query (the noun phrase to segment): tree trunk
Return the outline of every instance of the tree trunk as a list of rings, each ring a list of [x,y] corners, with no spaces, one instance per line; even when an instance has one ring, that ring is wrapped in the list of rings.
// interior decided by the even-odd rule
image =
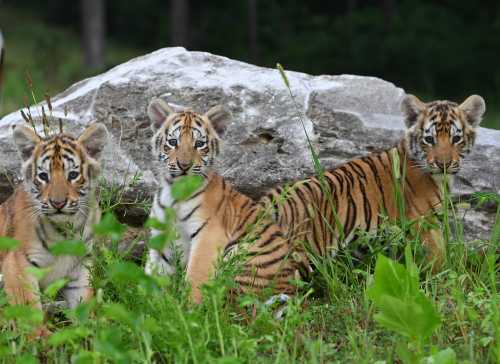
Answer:
[[[170,21],[171,27],[170,31],[171,37],[170,42],[172,46],[182,46],[186,47],[189,46],[189,0],[170,0]]]
[[[257,0],[248,0],[248,20],[249,42],[249,46],[250,56],[252,63],[257,64],[259,60],[258,34],[258,23]]]
[[[5,51],[3,37],[1,31],[0,32],[0,91],[2,89],[4,65],[5,57]],[[1,96],[1,92],[0,93],[0,97]]]
[[[86,66],[92,69],[102,68],[104,64],[105,32],[105,0],[81,0],[81,12],[82,20],[83,38],[84,60]]]
[[[353,13],[356,9],[358,5],[357,0],[347,0],[347,11],[348,15],[352,15]]]
[[[393,18],[395,11],[395,5],[394,0],[381,0],[381,7],[385,18],[388,23],[393,20],[391,19]]]

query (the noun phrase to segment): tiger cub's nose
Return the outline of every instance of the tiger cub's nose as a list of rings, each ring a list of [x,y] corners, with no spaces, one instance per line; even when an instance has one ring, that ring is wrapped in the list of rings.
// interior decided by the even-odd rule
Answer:
[[[181,170],[186,171],[193,165],[192,161],[186,162],[177,161],[178,166]]]
[[[59,210],[65,207],[66,203],[67,203],[67,199],[61,200],[57,200],[49,199],[50,203],[54,208]]]
[[[445,169],[449,169],[451,167],[452,163],[452,161],[436,161],[436,164],[438,168],[444,171]]]

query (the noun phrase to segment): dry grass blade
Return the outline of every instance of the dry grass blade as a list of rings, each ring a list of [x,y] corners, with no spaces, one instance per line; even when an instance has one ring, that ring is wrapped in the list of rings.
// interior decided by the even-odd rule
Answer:
[[[46,92],[45,95],[45,99],[48,106],[48,107],[50,114],[52,114],[52,110],[53,110],[51,102],[50,97]]]
[[[42,106],[42,124],[44,132],[45,137],[48,137],[49,135],[49,123],[45,110],[44,106]]]

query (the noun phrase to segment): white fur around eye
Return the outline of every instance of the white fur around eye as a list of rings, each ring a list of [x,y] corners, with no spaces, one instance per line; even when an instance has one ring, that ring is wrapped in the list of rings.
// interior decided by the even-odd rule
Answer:
[[[463,131],[462,129],[458,127],[456,122],[452,123],[451,135],[463,136]]]
[[[166,143],[168,147],[172,149],[176,147],[177,147],[178,143],[177,139],[175,138],[168,138]]]
[[[196,148],[200,148],[200,149],[205,147],[207,143],[205,140],[201,140],[199,139],[195,141],[194,147]]]

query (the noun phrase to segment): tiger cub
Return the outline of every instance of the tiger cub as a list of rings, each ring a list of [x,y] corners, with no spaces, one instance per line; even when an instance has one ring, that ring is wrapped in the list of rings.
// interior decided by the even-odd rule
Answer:
[[[441,180],[445,172],[451,176],[460,170],[461,160],[472,150],[477,128],[485,111],[485,101],[478,95],[469,96],[461,105],[448,101],[423,102],[413,95],[407,95],[402,103],[406,127],[406,133],[396,148],[353,160],[325,173],[323,181],[315,177],[296,182],[285,188],[279,187],[272,190],[261,199],[261,203],[274,211],[274,220],[295,239],[305,241],[316,253],[325,256],[336,251],[340,243],[346,244],[355,239],[357,231],[374,232],[381,224],[381,215],[386,214],[393,220],[400,216],[395,198],[395,184],[392,173],[393,164],[397,156],[401,167],[400,174],[405,177],[401,184],[405,208],[404,213],[409,220],[425,217],[429,222],[436,223],[433,213],[442,202]],[[418,228],[429,258],[434,261],[433,270],[439,269],[447,254],[440,229],[425,230],[421,224]]]
[[[16,239],[20,244],[13,250],[0,252],[0,265],[7,296],[11,304],[29,304],[42,310],[39,290],[46,287],[57,279],[66,278],[69,282],[62,288],[62,293],[70,308],[75,307],[80,301],[88,299],[93,294],[89,282],[88,262],[82,258],[70,256],[54,256],[51,252],[51,246],[57,242],[72,239],[82,239],[91,248],[91,227],[100,219],[100,212],[94,192],[94,179],[99,174],[100,168],[98,161],[107,139],[107,130],[103,124],[95,123],[90,126],[77,138],[61,133],[45,138],[39,137],[32,128],[22,125],[14,126],[13,135],[15,144],[23,161],[22,168],[23,183],[17,187],[13,195],[0,206],[0,235]],[[47,273],[40,281],[25,269],[29,267],[49,268]],[[41,335],[48,334],[46,330],[42,328]],[[68,227],[77,235],[70,234]]]
[[[254,240],[247,248],[248,258],[244,263],[243,272],[236,276],[235,280],[242,291],[255,291],[267,287],[273,287],[277,292],[290,293],[294,292],[294,287],[289,281],[296,276],[300,259],[289,257],[292,251],[289,241],[284,238],[283,231],[268,218],[261,218],[262,212],[260,206],[246,196],[238,192],[220,176],[210,170],[215,158],[219,151],[219,136],[223,131],[229,114],[220,107],[214,107],[203,115],[191,111],[175,112],[162,100],[154,98],[148,107],[148,113],[155,133],[152,139],[152,151],[155,158],[164,164],[160,190],[156,193],[152,208],[151,216],[161,221],[165,221],[165,208],[170,207],[175,210],[178,239],[175,244],[182,253],[182,262],[187,268],[187,277],[192,287],[192,300],[198,304],[201,300],[200,286],[207,281],[214,272],[214,265],[220,252],[225,258],[234,250],[239,248],[243,239],[251,233]],[[147,273],[173,274],[174,270],[172,249],[167,247],[160,251],[150,249],[145,269]],[[172,197],[171,186],[180,176],[195,174],[203,177],[203,185],[186,200],[177,201]],[[160,232],[153,229],[152,236],[157,236]]]

